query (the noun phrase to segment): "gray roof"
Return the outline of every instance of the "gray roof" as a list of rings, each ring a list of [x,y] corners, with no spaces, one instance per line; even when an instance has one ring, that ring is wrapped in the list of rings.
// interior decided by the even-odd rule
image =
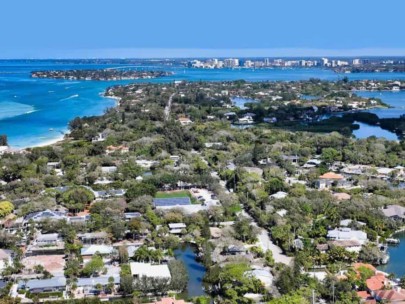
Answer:
[[[62,287],[66,286],[66,278],[64,277],[54,277],[50,279],[42,279],[44,280],[37,279],[29,280],[26,285],[23,281],[20,281],[19,286],[19,288],[22,288],[23,286],[27,286],[27,288],[32,289],[45,288],[49,288]]]
[[[137,218],[142,216],[141,213],[137,212],[128,212],[124,213],[125,220],[126,219],[130,219]]]
[[[405,207],[404,207],[397,205],[390,205],[386,208],[382,210],[383,214],[387,217],[399,217],[403,219],[405,219]]]
[[[40,234],[36,239],[37,242],[42,242],[53,241],[57,241],[58,239],[58,234],[56,233],[53,233],[49,234]]]
[[[155,207],[171,206],[175,206],[190,205],[191,203],[190,198],[188,197],[180,197],[176,198],[155,198],[153,201]]]
[[[27,215],[26,214],[25,220],[27,221],[31,219],[35,221],[41,221],[45,219],[56,220],[61,220],[66,219],[66,217],[65,213],[58,211],[54,211],[47,209],[47,210],[31,213]]]

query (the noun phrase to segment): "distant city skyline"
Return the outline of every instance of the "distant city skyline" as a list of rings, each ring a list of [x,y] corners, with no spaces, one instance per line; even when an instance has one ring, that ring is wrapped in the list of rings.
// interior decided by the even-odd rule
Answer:
[[[0,9],[3,13],[0,22],[2,32],[0,46],[0,58],[164,58],[187,57],[216,57],[333,56],[405,56],[405,40],[401,39],[399,32],[403,25],[402,13],[405,9],[405,2],[398,0],[392,0],[381,5],[381,1],[371,0],[344,0],[336,1],[310,0],[306,1],[296,0],[271,1],[257,0],[247,2],[240,0],[206,1],[166,0],[144,0],[136,1],[126,0],[89,2],[76,0],[43,0],[39,1],[21,0],[5,0],[0,3]]]

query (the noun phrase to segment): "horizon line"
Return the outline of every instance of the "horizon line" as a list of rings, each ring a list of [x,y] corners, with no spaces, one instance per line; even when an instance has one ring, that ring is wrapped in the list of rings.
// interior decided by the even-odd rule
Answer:
[[[44,49],[16,50],[3,50],[0,54],[0,60],[60,60],[64,59],[68,60],[79,59],[179,59],[202,58],[215,58],[237,57],[244,58],[271,57],[291,58],[304,57],[309,58],[324,57],[405,57],[405,49],[399,48],[373,48],[339,49],[301,48],[251,48],[229,49],[197,48],[106,48],[102,49],[55,49],[52,54],[49,50]]]

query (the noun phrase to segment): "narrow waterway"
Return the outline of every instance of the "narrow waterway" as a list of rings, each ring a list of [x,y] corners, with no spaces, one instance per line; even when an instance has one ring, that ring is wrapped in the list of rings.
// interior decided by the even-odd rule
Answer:
[[[185,295],[188,297],[195,297],[200,296],[207,295],[203,288],[203,278],[206,272],[206,268],[200,263],[196,259],[197,255],[196,254],[196,249],[192,245],[186,244],[179,248],[174,251],[175,257],[177,260],[181,260],[184,264],[187,270],[188,274],[188,283],[187,290]]]
[[[388,264],[377,267],[380,270],[388,273],[392,273],[398,278],[405,276],[405,232],[402,232],[394,235],[394,237],[400,239],[400,244],[391,246],[389,246],[388,252],[390,256],[390,260],[389,260]]]

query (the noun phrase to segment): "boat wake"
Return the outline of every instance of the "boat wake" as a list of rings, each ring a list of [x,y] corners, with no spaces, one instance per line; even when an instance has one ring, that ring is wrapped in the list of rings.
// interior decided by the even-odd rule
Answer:
[[[79,97],[79,94],[75,94],[75,95],[70,96],[66,98],[60,99],[60,101],[64,101],[72,99]]]

